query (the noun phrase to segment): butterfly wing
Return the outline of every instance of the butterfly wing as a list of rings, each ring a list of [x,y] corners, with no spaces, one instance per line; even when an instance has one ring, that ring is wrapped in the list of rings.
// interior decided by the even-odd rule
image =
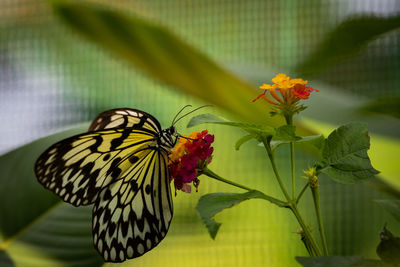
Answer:
[[[109,129],[78,135],[61,141],[52,146],[40,156],[35,165],[35,172],[39,182],[54,193],[60,196],[63,200],[76,206],[91,204],[96,200],[100,190],[109,184],[125,171],[121,166],[121,162],[129,161],[134,153],[143,149],[157,144],[157,133],[146,129],[139,129],[127,128],[125,129]]]
[[[89,128],[89,131],[95,131],[103,129],[120,128],[128,128],[143,129],[147,129],[154,132],[160,133],[162,129],[160,123],[151,115],[145,112],[139,110],[127,108],[117,108],[119,109],[114,109],[103,112],[96,117],[93,121]]]
[[[92,221],[94,243],[96,248],[106,261],[119,262],[140,256],[155,247],[165,236],[169,228],[173,213],[173,208],[167,164],[167,156],[165,152],[159,150],[149,149],[145,149],[134,154],[137,160],[133,165],[118,178],[100,192],[99,197],[94,206]]]

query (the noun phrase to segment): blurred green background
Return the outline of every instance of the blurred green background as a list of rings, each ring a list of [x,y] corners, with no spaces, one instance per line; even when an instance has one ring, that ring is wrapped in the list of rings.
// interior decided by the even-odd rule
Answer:
[[[107,109],[125,107],[141,109],[152,114],[166,127],[180,108],[187,104],[197,106],[209,103],[183,93],[139,71],[100,47],[82,38],[58,19],[45,1],[25,0],[1,0],[0,5],[0,108],[1,120],[0,159],[0,249],[0,264],[27,266],[61,265],[92,266],[102,265],[101,260],[91,246],[90,227],[91,208],[75,208],[61,203],[37,183],[33,173],[33,161],[51,143],[28,147],[31,154],[12,150],[36,139],[84,124],[76,132],[82,131],[97,114]],[[383,18],[399,14],[400,2],[393,0],[340,0],[318,1],[314,0],[188,1],[181,0],[103,1],[86,1],[134,15],[166,27],[182,39],[254,86],[254,97],[258,94],[257,87],[281,71],[295,78],[295,68],[316,50],[329,32],[346,19],[358,15],[375,15]],[[195,209],[198,198],[207,192],[241,192],[231,187],[200,176],[201,182],[198,193],[187,194],[180,192],[174,200],[174,218],[168,235],[158,247],[140,258],[125,262],[124,265],[149,266],[298,266],[293,257],[307,254],[296,232],[298,225],[290,213],[257,199],[245,202],[216,216],[217,221],[223,224],[215,241],[210,238]],[[354,120],[368,121],[371,132],[371,156],[374,167],[382,172],[380,177],[400,188],[398,156],[400,151],[400,121],[392,116],[363,112],[361,108],[374,99],[400,97],[400,85],[399,30],[392,30],[371,41],[358,53],[320,71],[301,78],[309,79],[312,86],[321,91],[311,97],[301,123],[310,130],[327,134],[337,125]],[[367,184],[348,186],[335,184],[321,176],[321,191],[322,213],[326,226],[328,243],[332,255],[361,255],[376,259],[375,248],[379,241],[379,233],[386,221],[395,234],[400,234],[400,226],[372,200],[388,198]],[[206,126],[216,137],[214,159],[209,167],[222,176],[276,196],[281,197],[264,150],[254,142],[246,144],[237,152],[234,148],[234,142],[244,134],[240,131],[222,126]],[[287,159],[288,151],[284,148],[278,151],[278,163],[288,183],[290,174]],[[305,168],[313,163],[313,157],[305,152],[298,152],[296,156],[297,166]],[[313,217],[313,209],[309,193],[300,207],[308,219]],[[28,189],[47,196],[35,201],[23,195]],[[193,129],[186,129],[186,119],[178,125],[179,133],[188,134]],[[62,223],[71,225],[70,235],[58,230]],[[219,115],[231,116],[216,106],[210,112]],[[309,219],[309,223],[317,238],[317,224]],[[20,213],[11,221],[9,213],[16,209]],[[242,99],[247,105],[252,99]],[[27,180],[18,180],[21,174]],[[8,179],[15,178],[15,184]],[[299,186],[305,182],[299,179]]]

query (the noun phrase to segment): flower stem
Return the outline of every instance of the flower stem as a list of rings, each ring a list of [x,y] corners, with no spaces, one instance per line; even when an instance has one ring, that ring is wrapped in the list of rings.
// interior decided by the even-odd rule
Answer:
[[[292,197],[294,200],[295,196],[295,168],[294,151],[294,142],[290,142],[290,155],[291,165],[292,183]],[[293,116],[288,114],[285,117],[287,125],[293,125]]]
[[[296,199],[291,199],[286,189],[278,172],[275,161],[273,153],[269,143],[267,140],[263,139],[263,143],[269,157],[274,173],[282,191],[286,198],[289,204],[289,207],[295,216],[303,231],[304,231],[305,237],[309,243],[314,253],[310,253],[310,256],[321,256],[321,253],[312,236],[302,217],[297,208],[297,206]]]
[[[242,189],[250,191],[255,190],[250,188],[232,181],[225,179],[221,177],[206,167],[204,167],[203,170],[203,174],[208,176],[219,181],[229,184]]]
[[[309,186],[309,182],[307,182],[306,185],[305,185],[296,199],[296,204],[297,204],[306,190]]]
[[[264,139],[262,141],[267,151],[268,156],[271,162],[272,167],[277,180],[282,191],[285,196],[285,197],[288,202],[292,200],[291,199],[286,189],[278,172],[275,162],[274,156],[272,152],[272,150],[269,143]]]
[[[319,190],[319,186],[314,187],[314,185],[311,189],[313,197],[315,209],[316,212],[319,229],[320,235],[322,242],[323,249],[325,257],[326,256],[328,256],[328,251],[326,237],[324,231],[320,209],[320,203]]]
[[[297,206],[296,204],[292,204],[290,208],[295,216],[302,229],[304,232],[306,238],[314,252],[316,256],[321,256],[321,253],[312,236],[311,233],[305,223],[297,208]],[[310,256],[314,256],[311,254],[310,252]]]
[[[253,189],[250,188],[245,186],[231,181],[223,178],[218,175],[206,167],[204,167],[203,170],[203,174],[208,176],[209,177],[217,180],[234,186],[239,188],[244,189],[248,191],[257,191],[261,193],[264,197],[263,198],[281,207],[284,207],[289,208],[290,206],[288,202],[286,202],[265,194],[260,191]]]

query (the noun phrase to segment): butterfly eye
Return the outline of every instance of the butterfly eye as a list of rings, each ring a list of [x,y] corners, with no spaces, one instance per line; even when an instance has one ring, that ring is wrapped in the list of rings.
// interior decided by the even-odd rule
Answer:
[[[174,127],[170,127],[169,130],[170,135],[174,135],[178,132],[176,132],[176,128]]]

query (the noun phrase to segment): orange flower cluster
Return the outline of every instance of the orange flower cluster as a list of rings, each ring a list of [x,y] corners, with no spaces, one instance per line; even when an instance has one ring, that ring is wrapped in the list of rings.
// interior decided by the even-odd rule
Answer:
[[[261,98],[272,104],[277,105],[290,105],[295,103],[302,99],[308,99],[311,92],[314,91],[320,92],[318,90],[306,85],[308,81],[299,78],[293,79],[282,73],[278,74],[272,79],[273,85],[265,84],[259,87],[265,91],[252,101],[253,102]],[[273,99],[266,96],[267,91]]]

